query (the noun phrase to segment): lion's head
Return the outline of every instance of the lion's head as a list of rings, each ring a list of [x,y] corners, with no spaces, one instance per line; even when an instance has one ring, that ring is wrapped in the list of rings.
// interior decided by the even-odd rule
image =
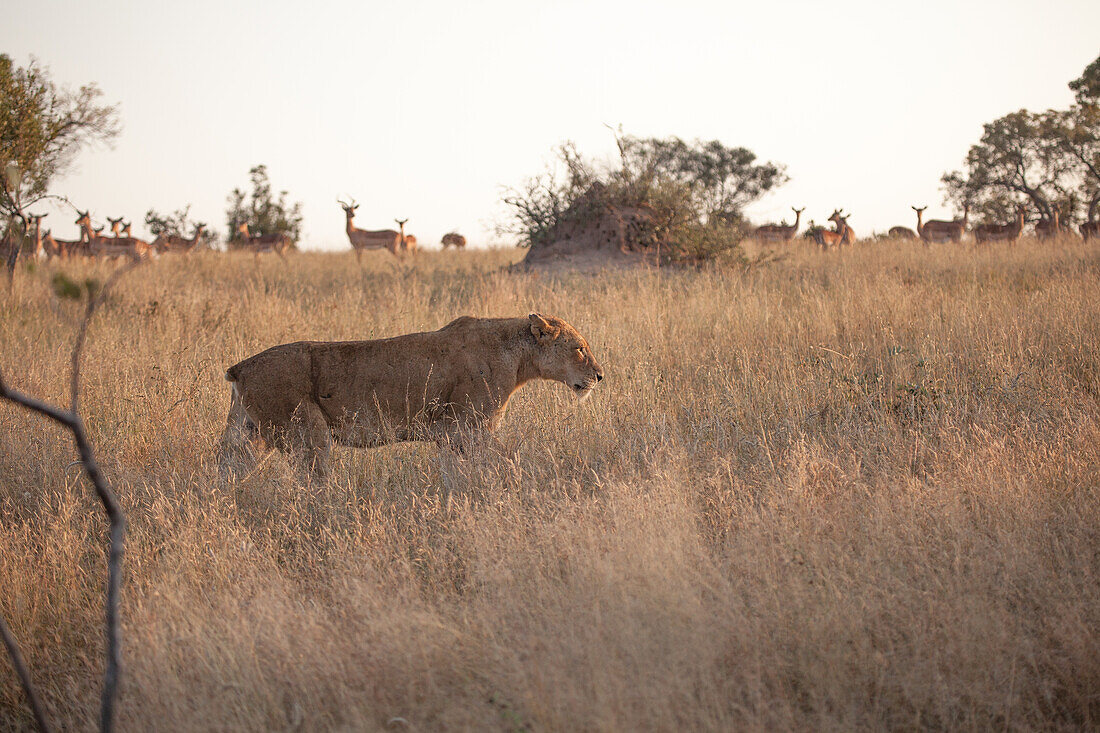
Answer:
[[[529,314],[530,328],[538,346],[536,362],[543,378],[559,381],[569,386],[580,399],[586,398],[604,375],[603,370],[594,357],[587,342],[570,324],[559,318],[537,314]]]

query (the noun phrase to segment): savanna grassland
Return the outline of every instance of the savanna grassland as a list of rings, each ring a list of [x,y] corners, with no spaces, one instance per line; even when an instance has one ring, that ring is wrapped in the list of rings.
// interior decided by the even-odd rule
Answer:
[[[124,672],[118,719],[123,730],[445,729],[626,730],[1080,729],[1100,726],[1100,249],[1077,242],[1048,245],[1025,240],[1013,248],[880,243],[825,256],[799,243],[779,261],[702,270],[542,276],[501,272],[517,252],[426,253],[404,266],[373,252],[361,271],[350,254],[297,254],[289,262],[212,254],[148,263],[122,280],[93,321],[85,354],[82,404],[92,440],[130,519],[123,591]],[[372,338],[438,328],[459,315],[517,316],[534,310],[565,317],[587,337],[608,378],[580,405],[561,384],[528,385],[516,396],[495,438],[460,456],[423,443],[336,453],[332,480],[303,487],[277,454],[237,483],[219,479],[214,453],[229,403],[224,368],[267,346],[291,340]],[[35,416],[0,404],[0,610],[14,629],[53,721],[69,730],[95,726],[102,665],[106,522],[77,465],[70,437]],[[67,397],[69,352],[83,306],[54,294],[52,273],[103,280],[115,265],[70,263],[21,271],[0,312],[0,368],[12,387],[58,402]],[[0,663],[0,729],[27,727],[31,720],[9,665]]]

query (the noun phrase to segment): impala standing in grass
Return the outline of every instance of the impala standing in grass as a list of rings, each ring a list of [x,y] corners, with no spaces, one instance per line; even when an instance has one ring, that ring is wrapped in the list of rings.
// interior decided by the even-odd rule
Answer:
[[[200,241],[205,224],[201,223],[196,223],[193,235],[191,239],[187,239],[179,235],[167,234],[162,234],[157,237],[152,244],[155,249],[161,253],[171,253],[188,254],[194,250]]]
[[[93,228],[88,211],[80,212],[78,209],[79,217],[75,223],[82,228],[88,240],[88,252],[94,256],[107,257],[128,257],[136,259],[141,259],[149,256],[153,250],[148,242],[132,237],[103,237]]]
[[[404,226],[408,220],[407,218],[401,220],[395,219],[394,221],[399,224],[400,230],[400,238],[402,250],[408,252],[415,253],[417,249],[417,241],[415,236],[411,235],[405,235]]]
[[[800,215],[806,208],[798,209],[792,207],[792,211],[797,215],[793,225],[777,224],[767,224],[759,226],[754,230],[753,235],[756,239],[766,242],[790,242],[797,233],[800,222]]]
[[[1083,240],[1087,242],[1092,238],[1100,239],[1100,222],[1094,221],[1088,221],[1080,225],[1080,232]]]
[[[32,251],[28,255],[34,258],[38,258],[44,253],[41,226],[41,220],[47,216],[47,214],[38,214],[40,215],[29,214],[27,217],[33,229]]]
[[[346,214],[346,232],[350,243],[357,257],[357,261],[361,263],[361,254],[364,250],[377,249],[386,249],[396,256],[401,245],[401,234],[394,230],[364,230],[356,228],[353,223],[355,212],[359,206],[353,198],[350,204],[336,199]]]
[[[245,248],[253,252],[258,263],[260,254],[266,252],[273,252],[285,261],[285,254],[293,245],[291,237],[283,232],[254,236],[250,234],[248,223],[244,222],[237,226],[237,232],[242,237]]]
[[[980,225],[973,230],[976,243],[1000,241],[1016,242],[1022,232],[1025,220],[1026,208],[1022,205],[1017,205],[1017,220],[1011,224],[992,224]]]
[[[836,209],[830,217],[829,221],[833,222],[836,228],[836,232],[840,237],[838,244],[843,245],[853,245],[857,239],[853,229],[848,225],[847,220],[850,214],[844,214],[842,209]]]
[[[1039,239],[1047,240],[1056,238],[1061,234],[1062,230],[1060,219],[1060,213],[1057,207],[1052,206],[1050,217],[1042,219],[1036,223],[1035,228],[1036,234]]]
[[[841,233],[816,226],[814,221],[810,219],[809,226],[809,230],[814,241],[822,250],[826,251],[841,244],[843,237]]]
[[[969,203],[964,208],[964,217],[960,219],[955,219],[951,221],[937,220],[922,221],[922,216],[927,207],[911,207],[917,214],[917,232],[922,240],[929,243],[961,242],[969,221]]]

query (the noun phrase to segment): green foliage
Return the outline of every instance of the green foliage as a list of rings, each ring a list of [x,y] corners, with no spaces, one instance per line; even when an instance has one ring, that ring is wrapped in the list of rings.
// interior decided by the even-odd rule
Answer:
[[[171,214],[162,214],[153,209],[147,211],[145,217],[145,224],[154,237],[162,235],[177,236],[190,239],[194,233],[195,227],[200,223],[190,218],[190,211],[191,205],[189,204]],[[210,247],[217,241],[217,233],[204,229],[200,242]],[[201,223],[205,227],[205,223]]]
[[[624,183],[631,182],[669,181],[685,188],[688,193],[688,206],[704,219],[739,220],[744,207],[788,180],[782,166],[772,163],[757,163],[755,153],[743,147],[729,148],[716,140],[688,143],[676,137],[661,139],[618,136]]]
[[[662,256],[672,260],[697,261],[737,246],[744,234],[743,208],[787,180],[781,165],[757,162],[755,154],[744,148],[728,148],[718,141],[686,142],[678,138],[640,138],[617,134],[619,160],[605,166],[584,158],[569,141],[558,148],[556,165],[524,183],[520,189],[507,189],[503,200],[510,210],[510,220],[499,228],[502,233],[517,235],[522,246],[539,247],[550,244],[566,232],[590,223],[608,209],[645,214],[632,220],[638,225],[630,245],[638,249],[662,248]]]
[[[806,230],[801,235],[801,237],[808,240],[813,240],[818,232],[825,230],[826,226],[819,225],[811,221],[808,225]]]
[[[966,171],[946,174],[942,179],[947,193],[947,199],[960,207],[968,202],[977,215],[1002,220],[1010,219],[1016,202],[1027,202],[1032,210],[1038,209],[1046,218],[1052,214],[1052,205],[1065,200],[1074,184],[1073,166],[1054,136],[1054,111],[1040,114],[1019,110],[985,125],[981,141],[971,147],[966,157]]]
[[[942,178],[946,200],[960,208],[967,203],[971,205],[973,218],[1005,222],[1013,219],[1015,206],[1022,202],[1048,220],[1057,208],[1063,221],[1077,220],[1086,209],[1090,218],[1095,216],[1100,205],[1100,110],[1097,105],[1100,89],[1100,61],[1099,57],[1069,86],[1075,92],[1078,103],[1067,110],[1050,110],[1038,114],[1022,109],[985,124],[981,140],[968,151],[964,170],[947,173]]]
[[[233,190],[228,197],[229,206],[226,211],[228,232],[227,241],[238,238],[237,229],[241,223],[247,223],[251,234],[255,236],[264,234],[287,233],[296,242],[300,239],[302,219],[300,202],[288,204],[288,191],[280,191],[278,198],[274,197],[265,165],[258,165],[249,170],[252,189],[250,196],[238,188]]]
[[[64,299],[81,300],[86,293],[89,300],[95,297],[100,288],[100,284],[97,280],[90,278],[84,280],[83,284],[76,282],[63,272],[56,272],[51,279],[51,284],[55,294],[60,298]]]
[[[1100,56],[1086,67],[1080,78],[1070,81],[1069,87],[1075,94],[1076,101],[1080,105],[1095,105],[1100,104]]]
[[[5,174],[0,177],[0,222],[7,223],[14,217],[20,217],[25,209],[46,196],[51,180],[67,170],[81,149],[96,142],[109,142],[120,133],[117,107],[101,103],[102,92],[93,84],[84,85],[74,92],[56,85],[51,81],[48,70],[33,60],[25,67],[17,67],[9,56],[0,54],[0,162]]]
[[[81,298],[82,292],[80,285],[73,281],[64,272],[56,272],[53,276],[51,281],[54,292],[60,298],[77,300]]]

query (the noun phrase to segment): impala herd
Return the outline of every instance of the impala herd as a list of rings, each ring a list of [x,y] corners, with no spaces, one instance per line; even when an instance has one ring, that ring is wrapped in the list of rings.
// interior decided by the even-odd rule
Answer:
[[[106,217],[110,227],[108,236],[103,234],[105,226],[94,227],[89,212],[77,210],[78,217],[74,223],[80,228],[80,238],[76,240],[57,240],[49,230],[42,230],[41,221],[47,214],[27,216],[31,246],[28,256],[44,256],[48,259],[78,257],[120,257],[140,259],[172,253],[187,254],[199,247],[205,224],[196,224],[190,239],[178,235],[162,234],[150,242],[131,236],[131,223],[119,218]],[[359,205],[353,198],[349,204],[337,199],[346,216],[346,234],[358,261],[364,250],[385,249],[395,256],[417,252],[417,237],[404,231],[407,219],[394,219],[400,229],[366,230],[355,228],[353,221]],[[284,232],[252,234],[247,223],[240,223],[234,230],[239,239],[234,240],[230,248],[252,252],[258,260],[260,254],[270,252],[285,260],[286,253],[295,246],[293,238]],[[441,243],[444,249],[452,246],[460,249],[466,246],[466,238],[453,231],[444,236]]]
[[[928,207],[910,207],[916,212],[916,231],[903,226],[891,227],[887,233],[889,238],[903,240],[921,240],[925,243],[960,243],[969,230],[977,243],[999,242],[1004,241],[1015,243],[1021,235],[1026,221],[1026,206],[1017,205],[1015,221],[1004,224],[985,224],[969,229],[970,206],[965,205],[963,217],[950,220],[923,220],[923,213]],[[812,219],[806,235],[824,250],[852,244],[857,240],[854,231],[846,222],[850,214],[845,214],[842,209],[836,209],[827,220],[835,225],[833,230],[817,226]],[[792,208],[796,215],[794,225],[768,224],[757,227],[750,233],[753,238],[763,242],[790,242],[797,234],[802,209]],[[1050,217],[1039,220],[1034,227],[1039,239],[1047,240],[1071,233],[1071,229],[1060,224],[1059,213],[1055,207]],[[1080,233],[1085,242],[1092,238],[1100,239],[1100,222],[1092,221],[1090,211],[1090,220],[1079,227]]]
[[[42,230],[41,223],[46,214],[27,216],[33,256],[66,258],[75,256],[96,257],[121,257],[139,259],[171,253],[188,254],[200,245],[205,224],[196,224],[191,238],[162,234],[150,242],[131,236],[131,223],[121,218],[107,217],[111,234],[103,235],[104,226],[94,227],[89,212],[78,210],[79,217],[74,223],[80,228],[80,240],[57,240],[49,230]],[[925,243],[960,243],[969,230],[977,243],[1014,242],[1021,236],[1026,220],[1026,206],[1017,206],[1015,221],[1003,224],[985,224],[969,229],[970,205],[966,205],[961,219],[924,221],[923,214],[927,207],[911,207],[916,214],[916,231],[900,225],[889,229],[888,237],[901,240],[921,240]],[[417,253],[417,237],[404,231],[408,219],[394,219],[399,229],[365,230],[354,227],[354,217],[359,205],[353,198],[348,202],[337,199],[345,214],[345,231],[358,262],[364,250],[385,249],[395,256]],[[233,243],[233,248],[251,252],[259,259],[260,254],[271,252],[283,259],[294,244],[292,237],[284,232],[252,234],[247,223],[241,223],[235,230],[240,239]],[[854,244],[857,237],[842,209],[835,209],[828,219],[835,227],[831,230],[818,226],[810,219],[810,229],[806,233],[823,251]],[[804,209],[791,208],[795,215],[794,224],[767,224],[754,228],[752,237],[763,242],[791,242],[797,234]],[[1071,231],[1060,223],[1058,210],[1054,209],[1051,216],[1035,223],[1036,235],[1041,239],[1050,239]],[[1079,227],[1085,242],[1092,238],[1100,239],[1100,222],[1093,221],[1090,210],[1090,220]],[[466,238],[454,231],[444,234],[441,243],[443,247],[466,248]]]

